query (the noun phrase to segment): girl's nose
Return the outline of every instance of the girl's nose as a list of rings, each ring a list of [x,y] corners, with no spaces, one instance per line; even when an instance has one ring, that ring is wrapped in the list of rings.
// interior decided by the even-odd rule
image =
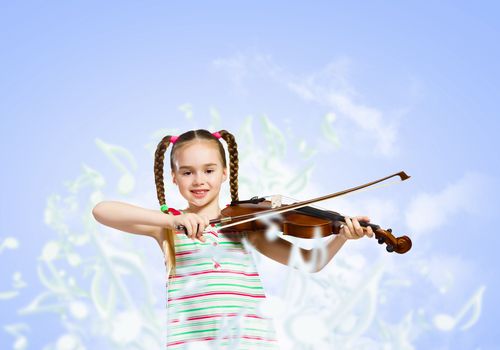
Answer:
[[[204,174],[197,174],[194,178],[194,183],[197,184],[203,184],[205,182],[205,178]]]

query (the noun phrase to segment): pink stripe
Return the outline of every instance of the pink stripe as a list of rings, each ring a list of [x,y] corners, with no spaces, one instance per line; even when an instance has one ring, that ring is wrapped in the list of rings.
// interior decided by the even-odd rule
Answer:
[[[191,250],[187,251],[179,252],[174,255],[178,256],[192,254],[200,251],[198,250],[200,249],[195,249],[197,250]]]
[[[240,314],[236,313],[226,313],[224,314],[216,314],[210,315],[196,316],[192,316],[185,319],[186,321],[190,321],[218,317],[224,317],[237,316]],[[248,315],[243,315],[243,317],[253,318],[267,320],[271,320],[268,318],[264,318],[260,316],[252,314],[246,314]],[[180,322],[180,319],[175,319],[168,322],[171,323],[175,323]]]
[[[197,253],[201,250],[199,249],[195,249],[197,250],[188,250],[176,253],[175,255],[178,256],[187,255],[195,253]],[[244,254],[248,254],[249,253],[241,249],[227,248],[223,249],[226,251],[233,252],[240,252]]]
[[[200,338],[185,340],[168,343],[167,346],[173,346],[182,344],[194,341],[208,341],[218,339],[215,337],[203,337],[201,338]],[[255,340],[259,340],[271,342],[277,342],[277,340],[276,339],[272,339],[264,338],[256,336],[243,335],[241,338]],[[221,338],[222,339],[228,339],[231,337],[226,336]]]
[[[224,292],[214,291],[212,292],[202,293],[185,296],[180,297],[176,298],[168,298],[168,302],[173,301],[189,299],[212,295],[235,295],[246,296],[256,298],[265,298],[265,294],[257,294],[257,295],[239,292]]]
[[[258,272],[252,273],[248,273],[237,271],[233,271],[225,270],[227,271],[217,270],[204,270],[206,271],[202,271],[194,272],[182,275],[173,275],[172,278],[179,278],[191,276],[200,275],[210,273],[228,273],[239,274],[249,276],[259,276]]]
[[[256,340],[260,340],[274,342],[278,341],[276,339],[272,339],[264,338],[256,336],[244,335],[246,336],[242,336],[242,338]]]
[[[206,231],[208,232],[204,232],[204,234],[209,234],[209,233],[213,235],[218,238],[219,236],[216,232],[210,231]],[[181,231],[176,231],[176,234],[179,235],[186,235],[185,232]]]
[[[227,236],[236,236],[241,234],[241,232],[239,231],[232,231],[228,232],[219,232]],[[218,238],[218,234],[217,231],[206,231],[203,233],[212,233],[216,235]],[[184,231],[176,231],[176,234],[186,235]]]

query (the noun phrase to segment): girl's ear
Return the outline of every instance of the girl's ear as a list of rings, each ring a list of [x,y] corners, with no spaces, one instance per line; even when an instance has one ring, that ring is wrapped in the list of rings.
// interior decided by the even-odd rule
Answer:
[[[227,167],[224,167],[223,170],[223,181],[224,183],[227,179]]]
[[[172,181],[176,186],[177,184],[176,179],[173,171],[171,171]]]

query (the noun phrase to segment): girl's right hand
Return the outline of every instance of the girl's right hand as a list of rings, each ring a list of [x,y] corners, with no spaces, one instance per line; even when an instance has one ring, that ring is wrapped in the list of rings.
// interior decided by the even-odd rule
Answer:
[[[177,231],[176,226],[180,225],[184,226],[186,235],[193,240],[196,238],[202,242],[206,241],[203,233],[205,229],[209,224],[209,218],[204,215],[200,215],[193,213],[186,213],[182,214],[173,216],[173,229]]]

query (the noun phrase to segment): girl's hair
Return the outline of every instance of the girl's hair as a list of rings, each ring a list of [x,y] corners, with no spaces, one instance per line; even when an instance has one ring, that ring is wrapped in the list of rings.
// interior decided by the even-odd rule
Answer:
[[[213,142],[217,144],[223,166],[227,167],[226,157],[223,145],[216,136],[207,130],[203,129],[189,131],[179,135],[173,144],[170,155],[170,165],[172,170],[175,170],[174,156],[177,149],[195,140],[205,140]],[[166,135],[159,143],[155,152],[154,167],[154,175],[158,200],[161,206],[166,204],[165,198],[164,173],[164,158],[165,152],[171,142],[171,135]],[[226,141],[228,148],[230,164],[230,189],[232,201],[238,201],[238,155],[237,146],[234,136],[226,130],[221,130],[217,133]],[[175,233],[172,229],[167,229],[166,239],[163,243],[163,250],[165,254],[165,259],[169,270],[175,271]],[[168,209],[161,209],[164,213],[168,214]],[[168,253],[166,246],[166,242],[168,243]]]

